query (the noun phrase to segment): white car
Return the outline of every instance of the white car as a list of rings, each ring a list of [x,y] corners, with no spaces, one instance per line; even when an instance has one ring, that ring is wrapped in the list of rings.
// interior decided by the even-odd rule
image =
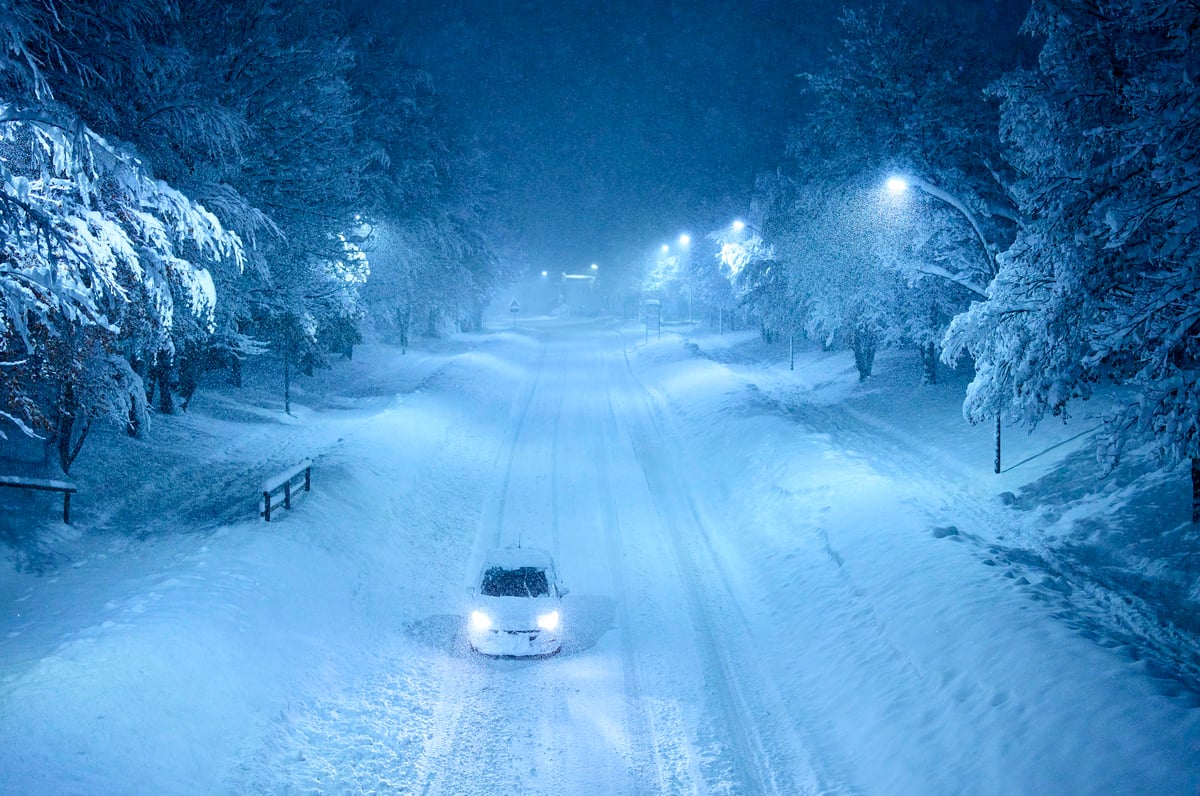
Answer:
[[[531,548],[509,547],[491,551],[487,555],[476,584],[470,591],[473,601],[468,620],[468,638],[473,649],[486,655],[508,657],[542,656],[555,654],[561,649],[562,598],[568,592],[559,583],[552,558],[547,551]]]

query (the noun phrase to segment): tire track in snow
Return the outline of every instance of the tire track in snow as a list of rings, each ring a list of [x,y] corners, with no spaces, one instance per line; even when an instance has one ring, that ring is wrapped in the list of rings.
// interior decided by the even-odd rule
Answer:
[[[619,439],[618,425],[610,388],[604,391],[602,427],[593,440],[592,456],[599,500],[601,528],[604,539],[620,631],[620,644],[624,689],[626,734],[632,766],[639,785],[647,773],[653,772],[654,793],[667,793],[667,780],[659,750],[660,742],[653,718],[647,710],[642,692],[640,671],[630,635],[633,627],[630,616],[623,555],[622,527],[609,474],[611,465],[608,451]],[[603,352],[597,351],[597,370],[602,373],[607,367]]]
[[[670,436],[664,432],[647,390],[636,378],[626,352],[623,366],[612,366],[613,381],[627,383],[641,410],[628,419],[625,428],[643,472],[660,524],[666,535],[686,595],[689,614],[694,627],[710,694],[715,697],[716,706],[731,748],[729,761],[742,792],[756,794],[791,794],[828,792],[835,789],[815,767],[807,747],[796,737],[794,727],[773,717],[787,717],[783,704],[766,672],[745,656],[733,659],[738,640],[751,637],[749,626],[709,540],[707,528],[700,517],[696,501],[668,453]],[[771,750],[757,724],[771,719],[777,743]],[[735,626],[722,632],[715,614],[718,607],[723,611],[720,619]],[[701,542],[696,552],[688,548],[688,540]],[[785,738],[790,749],[781,749],[778,742]],[[701,589],[702,572],[709,576]],[[773,760],[773,756],[787,756],[785,760]],[[746,685],[753,682],[758,692]]]
[[[560,544],[559,463],[558,453],[560,442],[561,417],[565,399],[566,388],[565,380],[560,380],[558,396],[553,415],[555,419],[551,442],[550,465],[550,522],[551,538],[550,551],[555,561],[559,561]],[[563,368],[559,367],[558,372],[563,372]],[[564,364],[566,359],[564,352]]]
[[[489,674],[467,658],[446,656],[439,661],[435,675],[442,688],[434,711],[433,732],[423,752],[419,767],[421,784],[415,791],[422,794],[453,794],[465,792],[462,788],[487,769],[504,771],[507,767],[491,757],[494,749],[478,742],[490,733],[490,728],[479,724],[482,717],[499,715],[496,689],[488,687]],[[543,370],[547,347],[543,344],[539,348],[536,364],[525,373],[511,407],[502,439],[497,449],[489,482],[493,486],[479,513],[473,551],[465,577],[468,583],[481,564],[486,551],[501,544],[506,503],[519,443]]]
[[[503,460],[503,475],[491,498],[484,505],[476,537],[475,562],[481,563],[485,550],[500,546],[506,505],[518,447],[532,401],[542,377],[548,347],[543,343],[540,347],[537,361],[531,378],[527,376],[523,383],[507,425],[505,437],[498,451],[493,471],[498,471]],[[490,519],[494,521],[490,535],[485,526]]]
[[[537,738],[536,752],[528,753],[522,764],[527,770],[526,792],[555,793],[572,793],[569,775],[581,768],[579,757],[587,758],[587,750],[576,748],[574,733],[563,729],[574,730],[569,703],[571,697],[569,676],[563,671],[564,661],[556,659],[535,662],[524,673],[527,678],[521,683],[531,693],[541,695],[534,707],[521,708],[519,720],[533,725],[530,738]],[[526,503],[534,507],[532,519],[536,527],[537,506],[545,504],[549,509],[548,527],[537,529],[548,536],[531,537],[531,543],[549,550],[556,562],[560,564],[561,508],[560,492],[565,484],[559,473],[559,447],[562,442],[563,414],[571,369],[571,349],[558,339],[546,346],[554,349],[554,357],[544,357],[542,368],[548,371],[542,391],[551,391],[551,395],[537,403],[553,408],[539,414],[551,422],[547,441],[542,436],[522,446],[525,460],[519,469],[533,480],[526,483],[523,495]],[[549,462],[548,478],[538,477]],[[548,442],[550,448],[548,454],[541,447]]]
[[[464,649],[464,657],[442,661],[438,678],[443,688],[434,722],[436,730],[424,757],[421,794],[452,794],[573,793],[571,777],[597,769],[593,748],[597,740],[587,727],[574,725],[569,705],[575,688],[568,665],[562,660],[513,661],[476,658]],[[527,529],[549,534],[547,538],[531,535],[524,540],[558,554],[560,515],[558,456],[571,347],[544,343],[514,402],[490,481],[496,494],[486,502],[477,524],[475,560],[480,560],[487,548],[517,542]],[[532,423],[534,417],[547,419],[548,423]],[[613,776],[609,784],[623,781],[622,776]],[[549,477],[540,476],[549,462]]]

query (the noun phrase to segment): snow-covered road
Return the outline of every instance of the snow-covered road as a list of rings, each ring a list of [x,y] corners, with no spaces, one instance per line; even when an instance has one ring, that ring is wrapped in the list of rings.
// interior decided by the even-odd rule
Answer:
[[[589,328],[581,332],[558,329],[539,336],[542,344],[517,393],[481,511],[470,574],[487,548],[521,543],[551,550],[570,586],[565,649],[557,658],[534,664],[449,657],[443,663],[436,734],[424,761],[422,793],[523,793],[816,792],[819,783],[768,679],[763,677],[736,594],[712,553],[687,475],[678,463],[679,441],[664,431],[628,364],[623,337]]]
[[[1040,599],[1036,587],[979,553],[983,525],[1004,520],[1000,509],[935,449],[888,439],[837,406],[792,405],[768,397],[728,366],[698,357],[673,336],[651,343],[610,323],[544,322],[478,338],[438,358],[403,358],[382,345],[360,354],[328,378],[337,400],[311,398],[288,424],[228,410],[228,397],[198,401],[180,446],[204,431],[204,466],[232,476],[271,467],[272,445],[318,459],[314,494],[278,523],[220,518],[130,541],[159,514],[150,490],[138,491],[143,507],[80,505],[94,541],[79,540],[70,563],[0,575],[0,597],[8,608],[0,628],[0,793],[412,793],[417,794],[1194,793],[1200,778],[1200,716],[1190,696],[1168,693],[1140,664],[1077,633]],[[567,587],[563,650],[550,660],[494,660],[471,654],[461,631],[467,589],[487,548],[519,543],[551,550]],[[198,517],[219,495],[201,494],[183,516]],[[113,452],[89,466],[111,470]]]

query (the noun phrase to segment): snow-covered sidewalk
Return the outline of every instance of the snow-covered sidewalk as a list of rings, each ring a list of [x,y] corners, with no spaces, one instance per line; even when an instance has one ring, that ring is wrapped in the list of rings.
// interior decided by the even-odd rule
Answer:
[[[1079,463],[1071,458],[1085,445],[1073,427],[1047,426],[1034,435],[1009,434],[1006,473],[992,474],[992,430],[966,427],[955,410],[962,379],[943,387],[919,387],[917,369],[902,361],[882,361],[873,380],[860,385],[849,355],[804,351],[789,371],[785,350],[764,348],[749,335],[703,335],[646,346],[640,355],[660,402],[675,414],[702,490],[720,511],[709,524],[739,530],[720,539],[720,555],[759,596],[749,607],[764,628],[776,623],[782,633],[757,640],[764,656],[779,661],[795,713],[819,718],[819,731],[851,781],[871,793],[1003,793],[1192,792],[1200,780],[1200,717],[1187,657],[1164,657],[1163,664],[1182,664],[1182,672],[1147,665],[1134,641],[1151,647],[1167,631],[1152,620],[1159,615],[1105,602],[1108,593],[1080,577],[1072,582],[1045,566],[1066,523],[999,498],[1005,491],[1022,496]],[[1166,652],[1186,656],[1197,649],[1195,638],[1175,629]],[[1186,518],[1185,500],[1164,500],[1176,516],[1154,517],[1169,528]],[[1100,513],[1113,496],[1079,494],[1074,499]],[[1181,487],[1149,476],[1142,489]],[[675,349],[683,343],[694,357],[682,360]]]

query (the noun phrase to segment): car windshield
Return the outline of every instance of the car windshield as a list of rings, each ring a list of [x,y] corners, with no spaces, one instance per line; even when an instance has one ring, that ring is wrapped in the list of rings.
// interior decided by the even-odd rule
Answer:
[[[536,597],[549,595],[549,585],[545,570],[534,567],[524,567],[512,569],[495,566],[487,569],[484,574],[481,589],[482,594],[488,596],[517,597]]]

